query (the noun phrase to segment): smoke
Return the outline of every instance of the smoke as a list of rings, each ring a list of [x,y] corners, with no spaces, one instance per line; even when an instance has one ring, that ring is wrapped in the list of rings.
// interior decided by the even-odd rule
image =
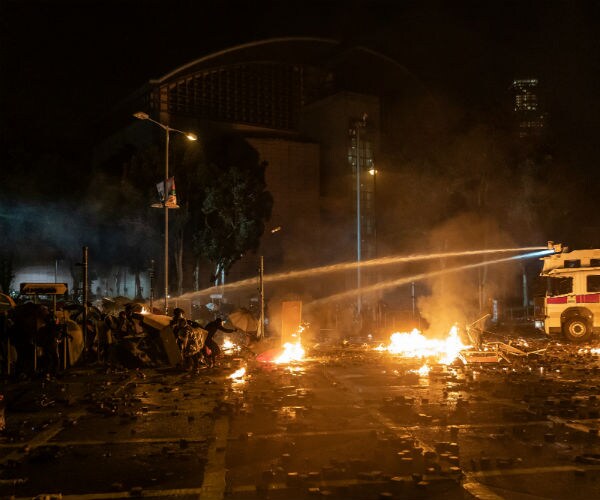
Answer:
[[[445,335],[453,324],[466,325],[491,310],[491,301],[497,297],[507,298],[507,291],[517,291],[516,280],[520,270],[520,263],[510,262],[488,266],[484,266],[462,272],[444,274],[427,280],[430,293],[418,299],[418,307],[421,315],[429,325],[428,331],[433,334]],[[471,213],[458,216],[441,224],[431,231],[428,244],[431,251],[466,250],[470,248],[496,248],[504,245],[513,246],[512,237],[501,229],[494,219],[476,214]],[[438,261],[432,261],[429,265],[429,272],[439,271],[462,264],[455,258],[445,258]],[[477,258],[482,262],[497,258],[493,256]]]
[[[64,203],[37,203],[33,201],[29,203],[11,203],[10,206],[4,204],[0,206],[0,223],[3,230],[3,241],[2,245],[5,251],[12,251],[18,262],[26,262],[41,263],[58,258],[65,258],[79,251],[84,244],[94,245],[99,238],[90,214],[84,214],[74,206]]]
[[[132,260],[140,258],[144,259],[147,252],[158,251],[159,237],[152,237],[152,230],[135,218],[123,217],[111,220],[101,213],[102,206],[93,204],[83,205],[55,202],[38,203],[33,201],[29,203],[0,204],[0,226],[3,236],[0,253],[12,255],[16,267],[35,264],[53,266],[55,260],[63,260],[67,267],[72,267],[82,260],[82,247],[86,245],[89,249],[91,275],[99,274],[113,265],[130,265]]]

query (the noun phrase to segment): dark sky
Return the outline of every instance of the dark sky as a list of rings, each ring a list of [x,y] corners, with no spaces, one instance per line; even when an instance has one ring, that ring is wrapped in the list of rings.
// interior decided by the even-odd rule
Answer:
[[[445,2],[403,1],[326,1],[314,2],[288,1],[122,1],[1,0],[2,133],[10,140],[36,136],[35,146],[62,149],[64,145],[84,142],[85,125],[141,84],[201,55],[237,43],[276,36],[313,35],[341,39],[376,49],[397,59],[435,91],[441,93],[459,106],[482,113],[502,105],[513,77],[538,76],[545,92],[552,125],[561,147],[582,158],[592,158],[600,154],[595,139],[600,123],[600,38],[597,33],[600,17],[600,1],[449,1]]]

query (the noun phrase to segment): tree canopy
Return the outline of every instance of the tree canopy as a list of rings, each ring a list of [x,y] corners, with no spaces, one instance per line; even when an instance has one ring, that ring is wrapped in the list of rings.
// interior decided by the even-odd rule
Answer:
[[[207,147],[207,157],[208,163],[202,179],[204,197],[200,211],[195,213],[193,242],[195,253],[209,260],[227,273],[233,264],[248,251],[257,249],[264,231],[265,223],[270,217],[273,203],[272,195],[266,190],[265,173],[266,163],[260,162],[258,153],[243,139],[234,135],[218,138]]]

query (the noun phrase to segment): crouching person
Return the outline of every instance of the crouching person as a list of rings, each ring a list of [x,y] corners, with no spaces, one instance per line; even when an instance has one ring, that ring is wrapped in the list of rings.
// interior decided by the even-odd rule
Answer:
[[[184,318],[178,320],[176,332],[181,349],[183,361],[183,368],[187,370],[198,371],[200,361],[202,346],[201,339],[197,331],[194,330],[187,322]]]

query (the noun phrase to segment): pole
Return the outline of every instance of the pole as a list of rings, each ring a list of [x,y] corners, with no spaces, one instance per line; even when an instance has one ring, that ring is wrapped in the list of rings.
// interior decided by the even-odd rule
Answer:
[[[361,311],[362,299],[360,291],[361,287],[361,202],[361,187],[360,164],[360,122],[357,121],[355,125],[356,139],[356,198],[357,230],[357,308],[357,314],[360,315]]]
[[[165,168],[164,191],[164,260],[164,305],[165,315],[168,315],[168,296],[169,292],[168,275],[168,271],[169,261],[168,263],[169,245],[168,235],[169,223],[168,208],[167,204],[168,196],[168,185],[167,187],[169,171],[169,128],[166,126],[165,131],[166,146],[165,144]]]
[[[56,319],[56,306],[57,304],[56,295],[53,295],[53,314]],[[58,261],[59,260],[55,259],[55,277],[54,275],[55,280],[54,283],[57,283],[58,265]]]
[[[411,291],[412,307],[412,311],[413,321],[415,320],[416,312],[416,302],[415,285],[415,281],[411,282]]]
[[[260,256],[259,279],[259,283],[260,305],[260,338],[263,339],[265,331],[264,322],[264,259],[263,255]]]
[[[377,177],[377,170],[373,165],[373,230],[374,252],[374,257],[377,258],[377,194],[376,190],[377,184],[376,185]]]
[[[87,322],[88,312],[87,308],[88,300],[88,247],[84,245],[83,249],[83,260],[82,264],[83,272],[83,314],[83,324],[82,328],[83,336],[84,352],[86,352],[89,347],[87,344]]]
[[[528,314],[528,307],[529,303],[528,294],[528,286],[526,269],[524,265],[522,267],[522,278],[523,300],[523,307],[525,311],[526,317]]]
[[[150,275],[150,309],[152,313],[153,311],[154,296],[155,278],[155,262],[152,258],[151,262]]]

